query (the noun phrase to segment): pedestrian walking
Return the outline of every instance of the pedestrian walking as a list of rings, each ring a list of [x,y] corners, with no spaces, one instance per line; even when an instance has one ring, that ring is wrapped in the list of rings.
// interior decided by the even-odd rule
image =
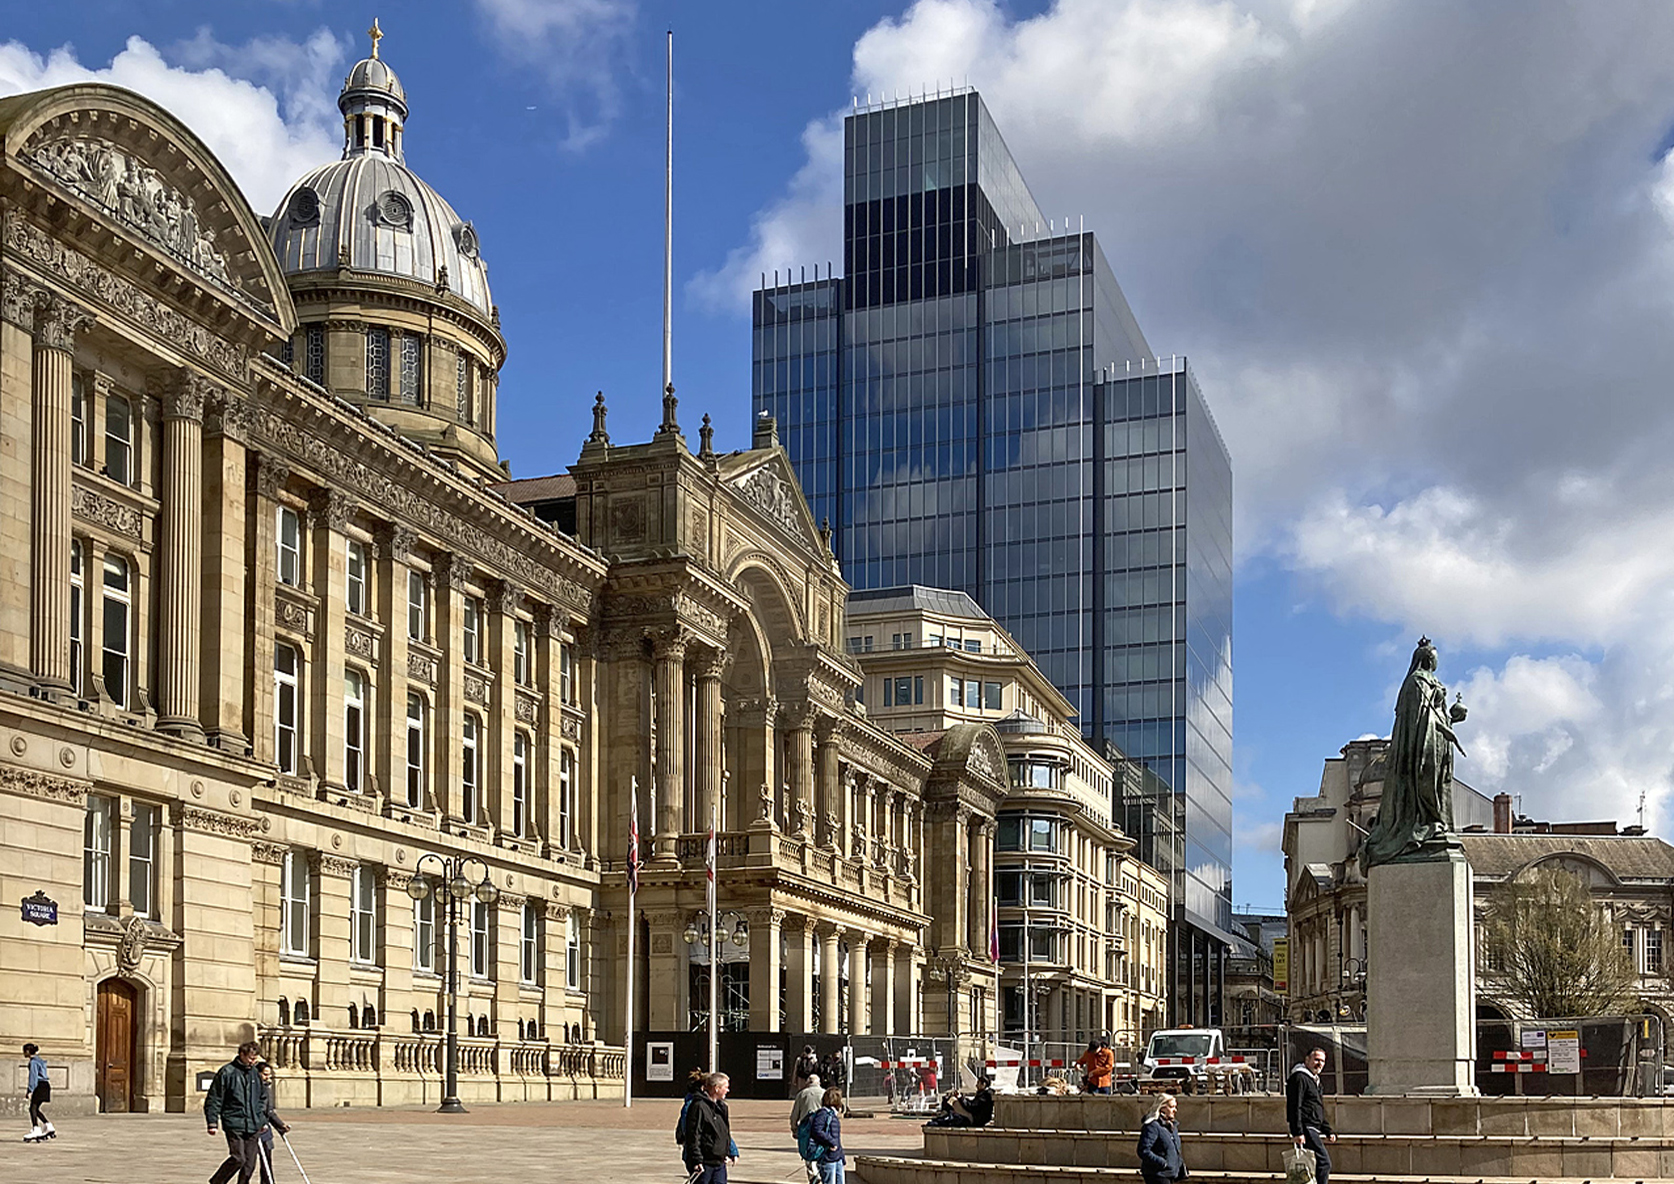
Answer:
[[[809,1139],[808,1123],[816,1111],[820,1108],[825,1090],[819,1077],[816,1073],[808,1078],[809,1085],[796,1095],[790,1117],[791,1134],[797,1141],[799,1153],[804,1152]],[[818,1184],[819,1175],[813,1159],[804,1154],[803,1160],[810,1184]]]
[[[261,1134],[267,1126],[268,1103],[259,1070],[260,1046],[255,1040],[239,1044],[236,1057],[217,1072],[206,1095],[204,1109],[208,1134],[213,1137],[219,1129],[224,1133],[229,1155],[210,1177],[210,1184],[225,1184],[236,1175],[240,1184],[248,1184],[261,1162]]]
[[[45,1059],[40,1054],[38,1045],[32,1042],[24,1045],[22,1051],[28,1059],[28,1072],[26,1088],[29,1104],[29,1116],[32,1125],[29,1133],[23,1140],[27,1143],[37,1143],[56,1137],[56,1131],[53,1125],[45,1116],[43,1107],[51,1101],[51,1086]]]
[[[260,1136],[264,1179],[270,1183],[273,1179],[272,1168],[273,1136],[275,1131],[282,1135],[287,1134],[291,1127],[276,1114],[276,1083],[273,1069],[267,1061],[258,1061],[257,1070],[263,1086],[263,1116],[265,1124]]]
[[[701,1167],[702,1162],[692,1159],[687,1149],[687,1136],[689,1115],[694,1102],[702,1093],[704,1081],[707,1075],[706,1071],[700,1067],[695,1067],[689,1072],[687,1080],[687,1089],[675,1130],[675,1140],[681,1148],[682,1158],[688,1177],[695,1176]]]
[[[689,1184],[727,1184],[727,1165],[737,1162],[738,1152],[730,1134],[730,1118],[725,1099],[730,1089],[730,1079],[726,1073],[711,1073],[705,1077],[703,1091],[694,1100],[687,1117],[686,1141],[687,1159],[699,1165]]]
[[[1172,1095],[1164,1094],[1160,1098],[1157,1106],[1145,1120],[1142,1126],[1137,1148],[1142,1177],[1146,1184],[1164,1184],[1185,1179],[1188,1173],[1184,1162],[1182,1145],[1177,1125],[1177,1101]]]
[[[1309,1148],[1315,1155],[1316,1184],[1328,1184],[1331,1161],[1325,1145],[1337,1141],[1325,1114],[1320,1074],[1326,1063],[1325,1049],[1315,1047],[1302,1062],[1293,1067],[1286,1083],[1286,1109],[1288,1128],[1295,1146]]]
[[[790,1093],[793,1098],[807,1087],[808,1079],[818,1074],[819,1062],[812,1045],[805,1045],[801,1054],[794,1063],[790,1086]]]
[[[841,1143],[841,1114],[844,1103],[843,1093],[839,1088],[831,1087],[823,1092],[820,1108],[810,1117],[810,1142],[817,1151],[816,1165],[820,1184],[845,1184],[845,1153]]]

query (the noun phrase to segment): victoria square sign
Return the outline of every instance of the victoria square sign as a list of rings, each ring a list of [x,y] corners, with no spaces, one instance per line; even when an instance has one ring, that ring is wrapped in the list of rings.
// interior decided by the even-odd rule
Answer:
[[[41,926],[58,924],[58,907],[56,902],[48,898],[42,890],[37,890],[33,895],[21,900],[21,919],[26,922]]]

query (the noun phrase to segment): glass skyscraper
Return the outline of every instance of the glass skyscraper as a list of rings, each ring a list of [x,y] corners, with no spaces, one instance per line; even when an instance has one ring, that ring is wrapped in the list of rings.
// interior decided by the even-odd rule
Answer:
[[[1228,455],[1185,359],[1155,359],[1093,234],[1052,225],[1043,217],[978,94],[965,92],[857,111],[846,120],[843,276],[766,287],[754,295],[753,407],[774,416],[817,520],[829,520],[845,575],[858,590],[919,583],[965,591],[1007,627],[1078,710],[1084,734],[1142,763],[1154,776],[1120,780],[1114,805],[1150,861],[1174,877],[1173,1022],[1216,1021],[1231,902],[1231,481]]]

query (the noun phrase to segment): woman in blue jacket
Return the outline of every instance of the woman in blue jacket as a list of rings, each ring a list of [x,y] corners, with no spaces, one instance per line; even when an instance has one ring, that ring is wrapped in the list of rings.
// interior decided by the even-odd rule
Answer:
[[[1137,1148],[1142,1176],[1146,1184],[1166,1184],[1186,1178],[1187,1172],[1183,1159],[1180,1137],[1176,1123],[1177,1104],[1173,1095],[1161,1095],[1158,1106],[1146,1119],[1142,1126]]]
[[[45,1060],[39,1053],[38,1045],[30,1043],[23,1045],[23,1054],[29,1058],[27,1086],[29,1101],[29,1116],[33,1126],[25,1141],[33,1143],[56,1137],[55,1129],[42,1110],[42,1106],[51,1101],[51,1087]]]
[[[809,1143],[819,1151],[814,1161],[819,1172],[821,1184],[845,1184],[845,1155],[841,1142],[840,1117],[843,1104],[843,1094],[839,1088],[830,1087],[822,1095],[820,1108],[809,1119]]]

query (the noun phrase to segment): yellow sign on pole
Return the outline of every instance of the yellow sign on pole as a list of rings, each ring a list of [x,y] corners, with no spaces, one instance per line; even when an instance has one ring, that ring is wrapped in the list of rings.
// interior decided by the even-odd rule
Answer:
[[[1273,977],[1275,990],[1281,993],[1288,994],[1288,977],[1289,971],[1288,938],[1278,938],[1274,940],[1273,957]]]

